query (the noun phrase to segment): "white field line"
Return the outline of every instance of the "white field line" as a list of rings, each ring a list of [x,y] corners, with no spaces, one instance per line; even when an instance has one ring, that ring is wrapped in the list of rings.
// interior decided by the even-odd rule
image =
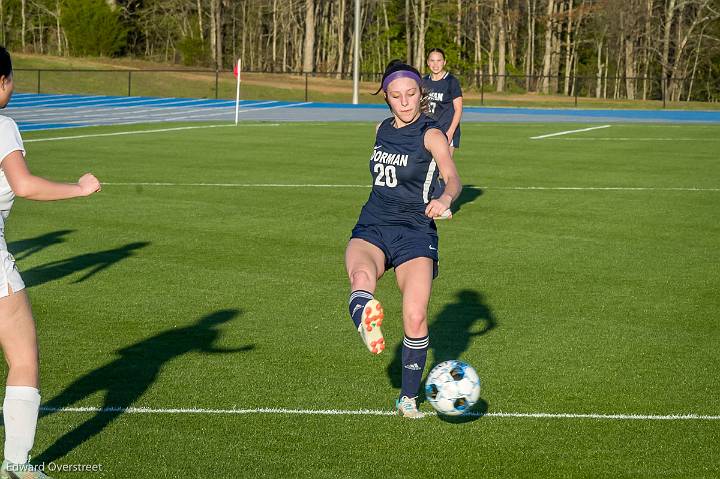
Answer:
[[[142,134],[175,131],[197,129],[229,127],[235,127],[235,124],[223,124],[219,125],[211,125],[193,126],[169,128],[149,130],[143,130],[119,132],[80,135],[59,137],[32,139],[23,140],[24,143],[53,141],[97,137],[103,137],[127,135]],[[279,123],[270,123],[262,124],[256,124],[240,125],[243,126],[279,126]],[[157,186],[169,186],[169,184],[165,185],[161,184],[153,184]],[[133,185],[144,185],[140,183],[136,183]],[[130,183],[125,184],[130,186]]]
[[[154,119],[152,120],[138,120],[123,122],[95,123],[96,124],[77,124],[70,126],[63,126],[62,130],[71,129],[81,129],[93,127],[112,126],[119,126],[145,124],[168,123],[165,119]],[[40,139],[23,140],[24,142],[33,141],[49,141],[82,138],[97,136],[112,136],[115,134],[91,134],[77,136],[59,137]],[[244,122],[239,125],[250,127],[280,126],[280,123],[248,123]],[[147,132],[153,132],[156,130],[148,130],[144,131],[137,131],[119,132],[124,135]],[[184,129],[190,129],[205,128],[208,126],[199,126],[195,127],[181,127]],[[30,130],[29,133],[34,133],[42,131],[47,131],[47,129],[39,129],[37,130]],[[199,118],[194,115],[190,120]],[[226,120],[231,122],[231,117]],[[173,130],[176,128],[170,128],[167,130]],[[222,117],[216,120],[221,121]],[[166,131],[164,129],[156,131]],[[226,126],[224,125],[216,125],[219,126]]]
[[[371,185],[339,184],[263,184],[241,183],[181,183],[159,182],[103,182],[102,185],[117,186],[156,186],[179,187],[236,187],[240,188],[245,187],[270,188],[370,188]]]
[[[82,125],[83,127],[90,126],[118,126],[153,123],[166,123],[174,121],[180,121],[184,120],[191,121],[198,121],[202,119],[209,120],[214,119],[220,121],[224,118],[211,118],[219,116],[218,114],[214,113],[213,114],[184,116],[169,118],[171,117],[166,117],[158,119],[149,119],[126,121],[114,121],[109,123]],[[232,113],[230,112],[223,113],[227,116],[226,121],[232,121]],[[279,126],[278,122],[273,124],[266,124],[269,126]],[[254,126],[261,126],[261,124],[254,124]]]
[[[507,190],[540,190],[561,191],[565,190],[590,191],[704,191],[715,192],[720,191],[720,188],[708,188],[686,187],[553,187],[531,186],[521,186],[515,187],[511,186],[505,187],[495,187],[489,186],[487,187],[477,187],[482,189]]]
[[[533,137],[529,138],[534,140],[547,138],[564,135],[575,133],[584,132],[593,130],[609,128],[612,125],[604,125],[600,126],[592,127],[581,129],[564,131],[560,132],[543,135]]]
[[[235,187],[240,188],[244,187],[265,188],[370,188],[372,185],[344,184],[296,184],[274,183],[184,183],[162,182],[103,182],[102,185],[115,186],[148,186],[171,187],[226,187],[231,188]],[[479,186],[475,188],[491,190],[538,190],[563,191],[567,190],[572,191],[687,191],[710,192],[720,192],[720,188],[673,187],[536,187],[532,186],[524,187],[505,187]]]
[[[720,138],[646,138],[636,138],[622,137],[616,138],[594,137],[579,137],[577,138],[551,138],[552,140],[573,141],[720,141]]]
[[[185,112],[189,113],[196,112],[207,112],[207,109],[179,109],[174,107],[170,107],[166,110],[156,108],[145,110],[129,110],[118,112],[109,112],[103,113],[98,108],[91,112],[76,114],[66,114],[55,112],[51,113],[35,114],[25,116],[17,114],[13,117],[18,121],[37,123],[47,123],[80,124],[87,124],[98,121],[107,122],[137,118],[141,116],[142,118],[163,117]],[[155,112],[152,114],[147,114],[151,112]]]
[[[163,108],[155,108],[143,110],[130,110],[119,112],[104,113],[96,108],[93,113],[77,114],[79,115],[70,114],[54,113],[41,118],[39,114],[25,117],[16,114],[16,118],[21,121],[46,123],[57,122],[65,124],[86,124],[96,121],[108,121],[132,119],[137,118],[141,115],[144,118],[168,118],[172,116],[181,114],[186,115],[197,113],[195,117],[215,116],[219,113],[223,114],[229,114],[231,107],[223,107],[220,112],[215,109],[200,108],[192,109],[182,107],[168,107],[167,109]]]
[[[41,406],[39,410],[49,412],[92,413],[160,414],[248,415],[253,414],[278,415],[319,415],[342,416],[350,415],[371,416],[396,416],[396,411],[363,409],[353,410],[323,409],[258,408],[238,409],[169,408],[125,407],[70,407],[60,408]],[[584,419],[607,420],[662,420],[666,421],[679,420],[713,421],[720,420],[720,415],[680,414],[611,414],[589,413],[537,413],[507,412],[491,412],[483,413],[471,412],[464,415],[472,417],[507,418],[551,419]]]

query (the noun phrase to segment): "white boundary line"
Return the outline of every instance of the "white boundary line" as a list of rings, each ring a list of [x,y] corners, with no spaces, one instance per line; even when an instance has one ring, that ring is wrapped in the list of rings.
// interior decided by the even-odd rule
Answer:
[[[253,414],[280,415],[327,415],[334,416],[357,415],[380,416],[395,416],[397,411],[364,409],[354,410],[322,409],[259,408],[237,409],[170,408],[124,407],[74,407],[58,408],[41,406],[39,410],[49,412],[94,413],[158,414],[196,414],[219,415],[249,415]],[[720,415],[676,414],[657,415],[653,414],[611,414],[589,413],[537,413],[503,412],[471,413],[464,415],[472,417],[509,418],[551,419],[584,419],[607,420],[687,420],[710,421],[720,420]]]
[[[552,140],[573,141],[720,141],[720,138],[646,138],[648,137],[638,138],[623,137],[617,138],[593,137],[579,137],[575,138],[552,138]]]
[[[339,184],[262,184],[240,183],[180,183],[158,182],[103,182],[102,185],[117,186],[157,186],[180,187],[234,187],[281,188],[306,188],[370,188],[371,185]]]
[[[708,188],[686,187],[546,187],[538,186],[516,187],[481,187],[481,189],[508,190],[535,190],[562,191],[566,190],[577,191],[708,191],[713,192],[720,191],[720,188]]]
[[[571,130],[554,133],[543,135],[532,137],[530,139],[534,140],[547,138],[552,137],[569,134],[588,131],[608,128],[612,125],[603,125],[601,126],[591,127],[583,129]]]
[[[161,182],[103,182],[102,185],[115,186],[151,186],[174,187],[235,187],[240,188],[244,187],[261,188],[370,188],[371,185],[347,184],[290,184],[268,183],[183,183]],[[543,187],[537,186],[519,187],[505,187],[479,186],[475,188],[494,190],[523,190],[574,191],[679,191],[720,192],[720,188],[674,187]]]
[[[143,130],[118,132],[80,135],[48,138],[30,139],[23,140],[24,143],[37,142],[55,141],[73,139],[78,139],[96,137],[102,137],[126,135],[141,134],[173,131],[197,129],[228,127],[234,127],[237,125],[231,124],[223,124],[219,125],[211,125],[193,126],[169,128],[149,130]],[[279,123],[269,123],[265,124],[256,124],[242,125],[245,126],[279,126]],[[170,186],[173,184],[166,184],[158,183],[154,184],[148,183],[147,185],[161,186]],[[123,185],[146,185],[143,183],[126,183]],[[115,183],[115,185],[119,185],[123,183]],[[198,186],[196,185],[185,185],[188,186]]]

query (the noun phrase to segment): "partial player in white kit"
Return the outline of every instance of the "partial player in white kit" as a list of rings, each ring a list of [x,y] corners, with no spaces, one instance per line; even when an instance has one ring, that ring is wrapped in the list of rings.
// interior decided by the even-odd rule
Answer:
[[[29,453],[33,445],[40,402],[38,365],[39,361],[35,324],[25,286],[12,256],[8,251],[4,235],[4,227],[14,201],[15,196],[41,201],[61,200],[90,195],[100,190],[100,182],[90,173],[83,175],[76,184],[57,183],[34,175],[30,172],[25,161],[25,151],[22,139],[15,122],[10,118],[0,115],[0,343],[8,365],[8,374],[3,409],[5,431],[4,460],[0,469],[0,479],[23,479],[46,478],[47,476],[29,464]],[[0,47],[0,109],[8,105],[14,89],[11,58],[5,47]]]

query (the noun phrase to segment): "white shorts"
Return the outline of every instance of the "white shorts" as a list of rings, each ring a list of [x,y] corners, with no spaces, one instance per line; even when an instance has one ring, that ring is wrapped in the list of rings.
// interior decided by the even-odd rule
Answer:
[[[20,291],[26,287],[21,277],[13,257],[8,251],[3,237],[0,234],[0,299],[9,295],[9,287],[14,292]]]

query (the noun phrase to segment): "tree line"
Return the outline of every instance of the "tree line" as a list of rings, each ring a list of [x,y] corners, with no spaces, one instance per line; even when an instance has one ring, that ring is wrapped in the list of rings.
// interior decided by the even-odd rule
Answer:
[[[720,97],[720,0],[361,0],[361,42],[359,59],[362,72],[381,72],[389,59],[400,58],[422,69],[428,48],[444,48],[450,69],[459,74],[468,88],[481,83],[498,92],[527,91],[571,95],[579,94],[601,98],[665,98],[675,101],[693,99],[716,102]],[[354,0],[0,0],[0,42],[12,50],[57,55],[131,56],[192,66],[228,69],[240,57],[245,70],[271,72],[328,72],[346,78],[353,66]]]

